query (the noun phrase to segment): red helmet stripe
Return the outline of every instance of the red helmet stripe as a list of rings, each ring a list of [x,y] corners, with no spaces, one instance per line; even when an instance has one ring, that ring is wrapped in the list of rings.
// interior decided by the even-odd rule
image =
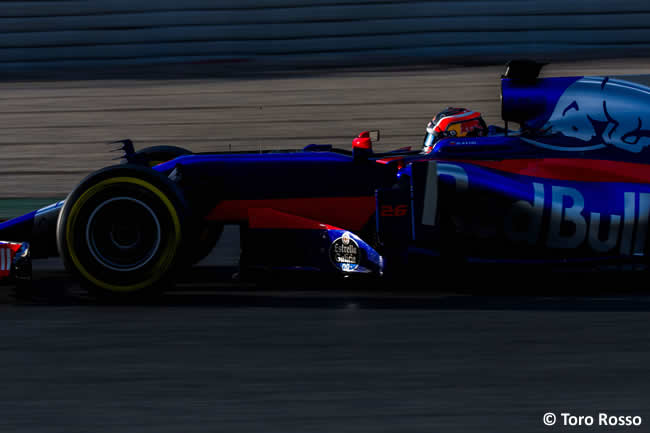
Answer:
[[[481,113],[477,112],[470,112],[464,113],[459,115],[446,117],[440,120],[435,127],[435,132],[443,132],[447,129],[450,124],[468,120],[476,119],[481,117]]]

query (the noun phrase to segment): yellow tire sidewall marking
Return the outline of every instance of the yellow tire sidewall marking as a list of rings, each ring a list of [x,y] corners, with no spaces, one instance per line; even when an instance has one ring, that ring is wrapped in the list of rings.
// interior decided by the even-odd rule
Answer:
[[[160,190],[150,183],[138,178],[122,176],[103,180],[86,190],[73,205],[69,213],[65,229],[66,241],[70,258],[81,275],[93,284],[99,287],[110,291],[119,292],[129,292],[139,290],[156,282],[162,272],[155,272],[153,276],[142,282],[130,285],[123,286],[108,283],[100,280],[87,271],[78,258],[74,246],[74,237],[72,227],[73,227],[80,210],[83,206],[93,195],[111,185],[119,183],[130,184],[135,184],[155,194],[163,203],[169,212],[174,226],[175,242],[170,243],[159,259],[157,266],[159,270],[163,272],[167,270],[173,260],[175,250],[179,247],[181,240],[181,227],[179,218],[175,208],[167,196]]]

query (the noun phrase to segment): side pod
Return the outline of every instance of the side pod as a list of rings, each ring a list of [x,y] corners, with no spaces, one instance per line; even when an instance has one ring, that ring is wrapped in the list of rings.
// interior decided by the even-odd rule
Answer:
[[[400,173],[401,182],[389,189],[379,189],[375,191],[376,203],[376,227],[381,253],[385,254],[389,273],[399,271],[408,264],[409,255],[412,250],[424,246],[437,245],[436,236],[440,232],[436,228],[438,216],[438,166],[436,161],[419,161],[411,164]]]

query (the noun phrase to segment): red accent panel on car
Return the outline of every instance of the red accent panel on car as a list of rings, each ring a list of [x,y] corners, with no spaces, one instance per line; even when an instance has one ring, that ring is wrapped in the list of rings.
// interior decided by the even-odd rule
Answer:
[[[253,208],[249,210],[249,227],[260,229],[287,229],[336,230],[340,230],[339,228],[310,219],[277,211],[273,209],[263,208]]]
[[[519,159],[495,161],[475,160],[465,160],[464,162],[501,171],[528,176],[561,180],[591,182],[614,182],[637,183],[650,183],[650,165],[645,164],[605,160],[573,159],[554,158],[546,158],[542,159]]]
[[[392,161],[399,160],[405,158],[402,156],[397,156],[393,157],[388,157],[376,160],[377,163],[382,164],[387,164]]]
[[[332,225],[350,230],[358,230],[363,227],[375,211],[375,196],[363,196],[359,197],[337,197],[315,198],[272,199],[252,200],[226,200],[221,202],[206,216],[206,220],[227,221],[248,221],[250,209],[259,208],[272,209],[284,213],[302,217],[316,221],[322,221]]]
[[[393,157],[388,157],[380,159],[375,161],[376,163],[386,165],[392,162],[393,161],[400,161],[396,163],[396,165],[398,170],[404,168],[406,165],[406,163],[403,156],[397,156]]]

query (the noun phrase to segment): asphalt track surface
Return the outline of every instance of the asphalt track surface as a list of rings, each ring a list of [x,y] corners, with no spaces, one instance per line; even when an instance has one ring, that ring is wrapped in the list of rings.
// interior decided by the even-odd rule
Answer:
[[[96,306],[66,277],[56,259],[36,262],[37,293],[29,300],[15,300],[4,290],[0,307],[0,432],[447,432],[650,431],[649,332],[650,306],[645,273],[516,275],[503,272],[484,279],[481,275],[433,273],[422,291],[408,277],[389,288],[309,285],[288,286],[232,280],[229,275],[236,270],[236,233],[228,231],[222,245],[173,292],[145,306]],[[488,122],[498,122],[498,66],[463,69],[358,70],[181,79],[124,78],[91,80],[17,81],[0,85],[3,95],[0,180],[3,197],[64,195],[83,174],[108,162],[102,141],[129,136],[144,145],[179,144],[201,152],[216,147],[299,147],[311,141],[347,146],[358,129],[382,128],[382,149],[419,143],[427,119],[446,105],[457,104],[485,112]],[[644,417],[638,428],[545,427],[541,417],[548,411],[597,416],[598,412]],[[650,61],[634,60],[555,65],[548,74],[647,74]]]

